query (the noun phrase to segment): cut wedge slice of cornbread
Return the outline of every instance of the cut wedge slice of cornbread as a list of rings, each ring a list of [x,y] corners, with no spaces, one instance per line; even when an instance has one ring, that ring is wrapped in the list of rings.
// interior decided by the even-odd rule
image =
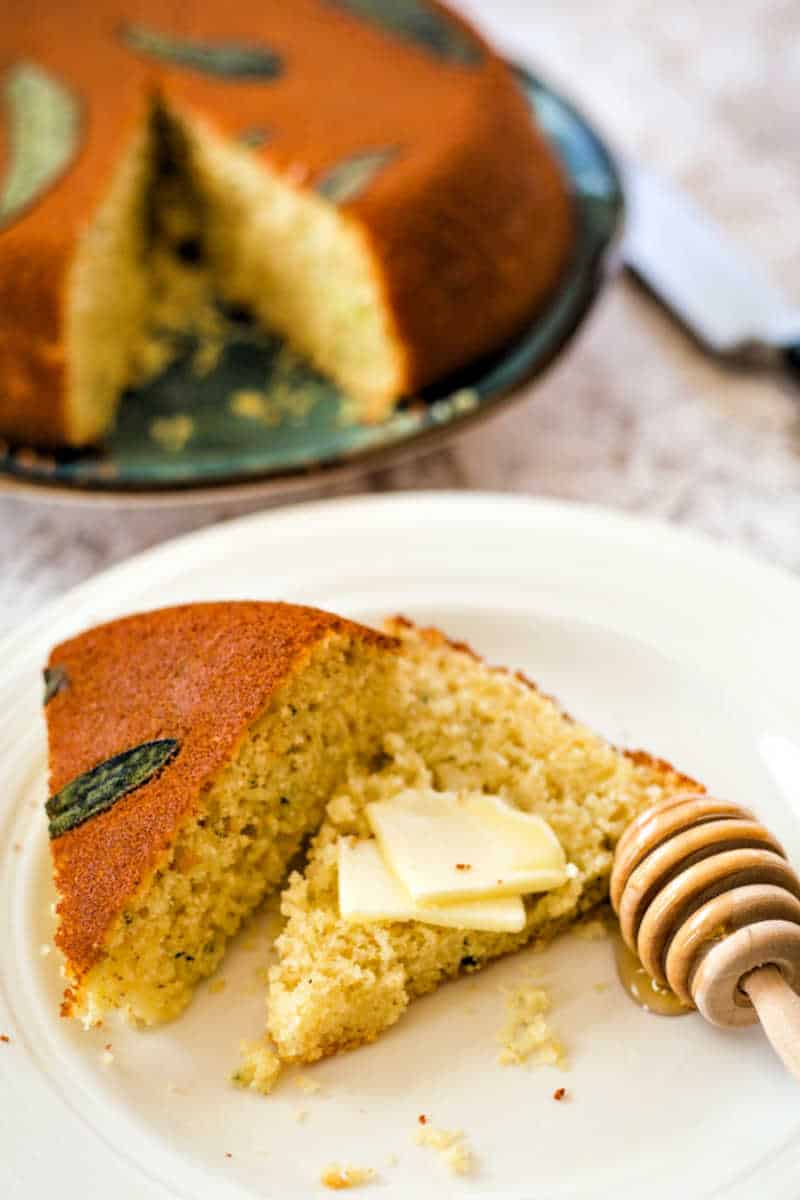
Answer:
[[[249,1044],[235,1080],[242,1085],[268,1091],[277,1077],[279,1062],[306,1062],[371,1041],[397,1021],[412,1000],[460,973],[476,971],[490,960],[536,940],[549,939],[606,897],[614,845],[632,816],[659,797],[679,791],[703,791],[702,786],[647,753],[620,751],[574,720],[523,676],[488,667],[464,645],[451,643],[441,633],[394,620],[386,630],[402,642],[396,678],[403,725],[383,738],[383,758],[378,770],[356,765],[328,805],[325,820],[312,844],[304,872],[293,873],[281,901],[287,924],[276,944],[279,958],[268,983],[268,1038],[261,1046]],[[353,926],[340,918],[337,879],[340,838],[370,836],[366,806],[412,789],[485,791],[546,820],[562,844],[570,865],[568,882],[542,896],[525,896],[526,920],[521,933],[493,933],[438,927],[414,921],[378,921]]]
[[[327,799],[349,767],[371,757],[390,721],[386,706],[394,701],[395,644],[392,639],[315,609],[283,604],[233,602],[189,605],[137,615],[95,628],[55,648],[46,672],[51,798],[47,805],[58,903],[57,943],[64,955],[68,983],[62,1012],[92,1021],[117,1008],[133,1021],[150,1024],[176,1016],[189,1001],[196,982],[216,969],[229,938],[264,896],[281,884],[305,837],[319,826]]]

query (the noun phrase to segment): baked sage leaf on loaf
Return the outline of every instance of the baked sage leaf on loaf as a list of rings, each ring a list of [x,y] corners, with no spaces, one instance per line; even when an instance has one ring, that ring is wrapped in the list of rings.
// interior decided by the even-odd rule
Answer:
[[[80,103],[67,87],[34,62],[19,61],[6,74],[3,92],[6,127],[5,141],[7,147],[5,176],[0,181],[0,230],[11,224],[29,208],[64,172],[76,155],[81,137]]]
[[[121,39],[134,50],[189,69],[234,80],[275,79],[283,73],[283,61],[278,54],[263,44],[228,41],[214,41],[189,39],[136,24],[122,26],[119,32]]]
[[[249,126],[239,132],[236,139],[238,144],[253,149],[259,149],[264,147],[273,137],[273,131],[267,127],[261,126]]]
[[[463,29],[440,13],[433,10],[419,0],[332,0],[334,4],[349,9],[357,15],[381,24],[385,29],[407,41],[413,41],[438,57],[463,65],[474,65],[482,60],[481,47]]]
[[[51,667],[46,667],[43,672],[44,687],[43,704],[45,706],[58,694],[69,687],[70,681],[67,671],[61,666],[56,665]]]
[[[47,801],[46,810],[49,819],[49,833],[52,840],[111,807],[124,796],[139,788],[161,770],[178,752],[180,744],[176,739],[165,738],[148,742],[124,751],[101,763],[72,781]]]
[[[353,200],[367,188],[377,173],[398,154],[398,147],[386,147],[355,153],[343,159],[327,170],[318,181],[316,191],[331,203],[338,204]]]

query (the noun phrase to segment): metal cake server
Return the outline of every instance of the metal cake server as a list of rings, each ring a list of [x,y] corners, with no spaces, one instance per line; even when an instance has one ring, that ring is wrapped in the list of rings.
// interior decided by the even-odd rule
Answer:
[[[793,306],[774,284],[758,271],[703,212],[668,182],[636,163],[623,164],[628,219],[622,247],[623,262],[711,354],[718,357],[786,366],[800,376],[800,308]]]

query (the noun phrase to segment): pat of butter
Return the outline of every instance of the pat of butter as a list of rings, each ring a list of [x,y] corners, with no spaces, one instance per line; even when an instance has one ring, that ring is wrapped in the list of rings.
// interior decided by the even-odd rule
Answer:
[[[338,860],[339,899],[340,915],[346,922],[362,924],[380,920],[413,920],[435,925],[490,932],[519,932],[525,925],[524,905],[518,896],[432,906],[416,904],[385,864],[375,840],[353,841],[344,838],[339,841]]]
[[[540,817],[517,810],[498,797],[470,792],[454,793],[420,789],[404,791],[388,801],[367,805],[366,814],[388,867],[394,872],[417,904],[433,904],[544,892],[559,886],[568,878],[564,851],[549,825]]]

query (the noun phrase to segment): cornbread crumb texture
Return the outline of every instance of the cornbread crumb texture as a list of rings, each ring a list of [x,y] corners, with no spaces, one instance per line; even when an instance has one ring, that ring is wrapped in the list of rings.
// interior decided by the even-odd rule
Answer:
[[[320,1182],[326,1187],[332,1190],[345,1190],[359,1187],[372,1182],[378,1178],[375,1170],[371,1168],[359,1167],[348,1165],[343,1167],[335,1163],[327,1166],[320,1175]]]
[[[505,991],[506,1009],[506,1021],[496,1037],[501,1047],[498,1060],[503,1065],[518,1065],[527,1062],[537,1065],[552,1065],[562,1068],[567,1065],[566,1051],[560,1039],[551,1028],[545,1017],[552,1007],[550,993],[532,982],[525,982]]]
[[[592,941],[607,939],[609,936],[608,928],[603,918],[598,917],[594,917],[577,923],[574,931],[577,936],[583,940]]]
[[[164,610],[98,628],[53,652],[69,669],[71,686],[47,704],[53,790],[86,767],[162,733],[177,737],[181,751],[161,774],[95,817],[51,842],[60,899],[57,939],[72,979],[65,1009],[92,1023],[113,1007],[133,1021],[149,1024],[174,1017],[186,1006],[198,980],[216,971],[230,937],[267,892],[278,886],[307,833],[319,824],[325,802],[349,763],[373,754],[385,721],[384,705],[394,653],[391,644],[372,633],[318,612],[289,605],[223,604]],[[211,985],[212,994],[225,985],[222,979]]]
[[[569,717],[525,680],[504,671],[491,670],[466,649],[449,643],[441,634],[394,621],[386,627],[403,642],[394,680],[403,728],[382,738],[382,757],[365,768],[355,765],[328,805],[323,826],[312,843],[304,872],[293,873],[281,900],[286,926],[276,944],[279,960],[270,973],[268,1026],[279,1056],[286,1062],[307,1061],[370,1041],[399,1018],[410,1002],[451,976],[480,969],[489,960],[534,940],[548,939],[605,898],[614,844],[632,817],[660,794],[700,787],[645,754],[623,754]],[[412,921],[348,925],[339,918],[337,888],[338,841],[342,836],[365,838],[370,834],[365,805],[388,799],[407,788],[442,791],[481,790],[544,818],[558,837],[572,867],[566,884],[545,895],[525,897],[526,923],[520,934],[499,934],[433,927]]]
[[[465,1175],[472,1173],[475,1164],[474,1157],[462,1131],[434,1127],[427,1122],[415,1131],[414,1140],[419,1145],[430,1148],[438,1152],[442,1161],[447,1165],[454,1174]]]
[[[240,1044],[240,1064],[231,1077],[231,1082],[238,1086],[268,1095],[274,1086],[282,1069],[281,1060],[267,1041],[243,1040]]]
[[[307,1095],[312,1095],[319,1094],[322,1090],[322,1085],[316,1080],[304,1074],[301,1074],[295,1077],[295,1086],[297,1087]]]

